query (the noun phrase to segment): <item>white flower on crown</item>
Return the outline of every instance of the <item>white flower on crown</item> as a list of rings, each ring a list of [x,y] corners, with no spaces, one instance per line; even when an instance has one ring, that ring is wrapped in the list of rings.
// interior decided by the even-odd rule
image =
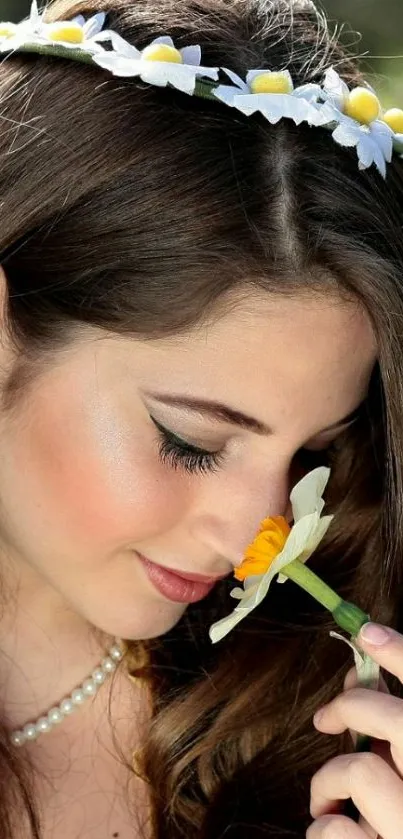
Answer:
[[[104,26],[106,16],[104,12],[96,14],[86,21],[84,17],[80,15],[68,21],[59,21],[47,24],[43,20],[43,15],[38,12],[37,0],[32,0],[29,18],[18,24],[8,23],[0,23],[0,52],[7,52],[21,48],[25,45],[32,44],[43,46],[49,45],[55,45],[71,49],[78,49],[93,54],[99,51],[104,52],[104,49],[97,40]],[[106,40],[109,33],[103,31],[100,40]]]
[[[340,145],[345,147],[356,148],[360,169],[367,169],[374,163],[381,175],[386,178],[386,163],[391,161],[396,134],[392,129],[382,118],[382,109],[378,98],[371,87],[357,87],[350,91],[349,87],[340,77],[332,66],[326,72],[322,89],[324,102],[321,107],[319,121],[315,124],[330,127],[335,124],[332,133],[333,139]]]
[[[176,48],[171,36],[163,36],[156,38],[145,48],[141,51],[121,37],[116,33],[112,33],[110,38],[113,50],[94,56],[94,62],[103,68],[109,70],[114,76],[127,77],[133,77],[138,76],[143,81],[150,84],[163,87],[170,85],[181,91],[192,95],[195,90],[197,77],[205,77],[214,80],[218,79],[218,68],[208,68],[200,66],[201,56],[201,49],[199,45],[188,46],[181,49]]]
[[[215,97],[228,105],[237,109],[248,116],[259,111],[270,123],[275,124],[285,117],[291,119],[298,125],[303,122],[316,125],[321,89],[320,85],[314,84],[306,84],[295,88],[289,70],[277,71],[272,71],[265,69],[258,69],[249,71],[244,82],[236,73],[226,68],[222,68],[232,81],[234,86],[226,85],[219,85],[214,92]]]

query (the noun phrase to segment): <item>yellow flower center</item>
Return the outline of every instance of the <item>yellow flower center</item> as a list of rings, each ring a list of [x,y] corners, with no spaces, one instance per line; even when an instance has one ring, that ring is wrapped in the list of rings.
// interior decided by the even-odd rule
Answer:
[[[183,63],[183,59],[181,53],[175,48],[167,44],[156,44],[147,46],[142,52],[142,58],[148,61],[179,63]]]
[[[3,37],[8,38],[14,36],[17,30],[17,26],[15,24],[11,23],[6,23],[6,22],[0,24],[0,37],[5,38]]]
[[[379,117],[381,111],[381,107],[378,97],[371,91],[362,87],[355,87],[346,98],[344,110],[346,114],[357,121],[362,124],[369,124]]]
[[[79,44],[85,42],[85,37],[83,29],[78,23],[70,22],[61,22],[50,25],[46,33],[49,40],[56,41]]]
[[[258,75],[251,81],[250,86],[251,93],[291,94],[293,92],[293,85],[288,74],[284,72],[273,72],[269,71]]]
[[[284,547],[291,529],[284,517],[274,517],[265,519],[262,523],[258,534],[254,541],[246,550],[244,559],[241,566],[235,570],[234,575],[236,579],[242,581],[252,575],[257,575],[264,574],[268,569],[276,557],[280,554]]]
[[[403,110],[398,108],[394,108],[385,112],[382,118],[385,123],[396,133],[403,133]]]

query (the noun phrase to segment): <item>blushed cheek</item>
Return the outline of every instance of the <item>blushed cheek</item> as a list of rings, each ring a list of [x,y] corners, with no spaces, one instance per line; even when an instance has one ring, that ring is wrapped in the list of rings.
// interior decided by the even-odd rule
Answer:
[[[111,411],[99,405],[95,413],[90,411],[84,417],[81,410],[75,413],[70,403],[68,416],[54,400],[23,430],[14,449],[15,468],[22,481],[18,491],[34,502],[33,514],[40,508],[50,522],[54,536],[104,554],[128,543],[143,541],[166,532],[176,525],[183,514],[183,499],[178,487],[178,479],[160,464],[152,439],[145,443],[144,436],[118,426]],[[175,481],[175,492],[171,484]]]

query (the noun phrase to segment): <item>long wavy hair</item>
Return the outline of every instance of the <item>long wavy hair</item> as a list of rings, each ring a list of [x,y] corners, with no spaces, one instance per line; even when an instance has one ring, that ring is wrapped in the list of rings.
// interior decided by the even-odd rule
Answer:
[[[233,109],[130,79],[115,79],[97,68],[54,58],[17,54],[5,59],[0,68],[0,255],[8,279],[7,327],[19,353],[19,363],[3,390],[3,411],[11,410],[38,369],[74,338],[77,325],[90,324],[122,335],[156,337],[182,333],[227,305],[229,293],[256,291],[280,294],[335,290],[363,303],[371,318],[379,346],[379,360],[360,420],[321,457],[333,466],[327,501],[336,518],[328,537],[311,564],[342,596],[402,631],[403,391],[403,164],[396,156],[384,181],[374,168],[359,173],[355,151],[340,148],[326,131],[284,121],[273,127],[258,116],[247,119]],[[313,729],[312,713],[342,689],[344,676],[351,663],[347,649],[328,637],[332,622],[322,608],[292,583],[273,587],[262,605],[221,643],[213,646],[208,639],[208,625],[232,609],[226,581],[200,603],[189,607],[177,627],[149,644],[148,672],[153,690],[153,719],[142,753],[142,770],[150,785],[155,839],[257,839],[262,837],[302,839],[311,820],[308,809],[310,777],[326,760],[352,747],[346,736],[326,737]],[[296,84],[321,81],[324,69],[332,64],[350,85],[362,82],[355,60],[311,3],[291,0],[56,0],[47,10],[48,21],[105,10],[109,26],[141,48],[161,34],[171,34],[178,46],[200,43],[206,64],[230,67],[242,76],[253,67],[289,68]],[[4,724],[0,736],[0,822],[4,838],[15,839],[24,820],[26,836],[42,837],[33,784],[22,754],[11,749]]]

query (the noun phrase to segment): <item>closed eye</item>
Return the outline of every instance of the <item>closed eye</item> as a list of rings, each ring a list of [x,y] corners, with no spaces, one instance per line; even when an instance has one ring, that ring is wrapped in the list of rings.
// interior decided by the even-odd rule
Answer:
[[[162,462],[169,465],[176,470],[181,468],[190,474],[198,473],[203,474],[216,471],[220,468],[224,460],[224,454],[219,451],[208,451],[195,446],[182,439],[165,427],[160,424],[157,420],[150,415],[150,417],[156,428],[160,439],[159,444],[159,456]]]

